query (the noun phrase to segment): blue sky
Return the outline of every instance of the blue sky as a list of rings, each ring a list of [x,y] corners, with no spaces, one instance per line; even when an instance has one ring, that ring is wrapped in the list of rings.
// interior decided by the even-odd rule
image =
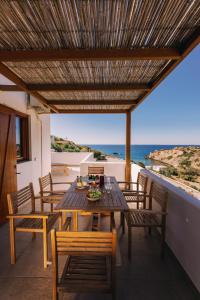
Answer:
[[[199,45],[146,99],[132,114],[132,144],[200,144],[200,45]],[[125,115],[89,115],[73,114],[71,115],[51,115],[51,134],[69,139],[81,144],[125,144]]]

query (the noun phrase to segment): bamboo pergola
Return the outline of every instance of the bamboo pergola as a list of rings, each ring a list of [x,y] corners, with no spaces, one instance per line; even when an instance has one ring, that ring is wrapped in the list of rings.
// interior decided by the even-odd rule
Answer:
[[[24,91],[37,98],[50,113],[126,113],[127,117],[127,179],[130,178],[130,135],[131,113],[158,85],[190,52],[200,41],[200,0],[194,0],[64,0],[27,0],[22,1],[1,0],[0,5],[0,72],[16,85],[0,86],[1,91]]]

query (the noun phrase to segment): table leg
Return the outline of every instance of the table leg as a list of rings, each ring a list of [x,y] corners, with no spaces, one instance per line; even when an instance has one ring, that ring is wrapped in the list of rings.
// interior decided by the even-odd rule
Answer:
[[[63,226],[65,222],[67,217],[67,213],[68,212],[64,211],[62,213],[62,224]]]
[[[111,212],[110,215],[110,231],[112,231],[112,221],[114,217],[114,212]]]
[[[78,231],[78,212],[76,211],[74,212],[73,213],[73,227],[74,231]]]

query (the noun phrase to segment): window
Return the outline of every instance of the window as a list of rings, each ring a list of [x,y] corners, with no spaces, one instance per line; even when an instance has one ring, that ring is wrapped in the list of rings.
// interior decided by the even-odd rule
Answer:
[[[26,117],[16,116],[16,152],[17,160],[18,162],[26,160],[28,160],[29,156],[28,158],[28,118]]]

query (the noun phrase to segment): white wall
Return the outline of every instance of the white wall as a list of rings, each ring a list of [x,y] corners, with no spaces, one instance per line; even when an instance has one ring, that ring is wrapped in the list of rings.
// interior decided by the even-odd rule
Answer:
[[[199,232],[200,224],[200,200],[193,197],[171,183],[165,180],[159,176],[147,170],[142,169],[141,173],[142,172],[148,175],[148,177],[162,185],[168,190],[168,213],[167,218],[166,237],[166,241],[168,245],[188,275],[191,279],[198,290],[200,291],[200,236]],[[135,174],[137,173],[139,167],[133,164],[132,169]]]
[[[44,115],[38,116],[34,109],[27,109],[27,106],[25,93],[21,92],[0,92],[0,103],[16,110],[25,114],[29,115],[29,125],[30,153],[30,161],[24,162],[17,164],[17,172],[21,174],[17,174],[17,188],[19,189],[25,186],[30,182],[33,182],[35,191],[37,194],[39,190],[38,179],[39,177],[48,173],[51,169],[51,163],[50,140],[50,115]],[[11,84],[13,83],[6,79],[1,75],[0,76],[0,84]]]
[[[90,159],[86,159],[86,160],[81,162],[80,167],[80,175],[82,176],[86,176],[88,173],[88,167],[104,167],[104,172],[106,176],[112,176],[114,175],[118,181],[124,181],[125,179],[125,162],[123,161],[117,161],[113,162],[105,161],[94,161]]]
[[[81,162],[89,157],[93,157],[93,153],[89,152],[51,152],[51,157],[52,163],[61,163],[73,166],[79,166]]]

